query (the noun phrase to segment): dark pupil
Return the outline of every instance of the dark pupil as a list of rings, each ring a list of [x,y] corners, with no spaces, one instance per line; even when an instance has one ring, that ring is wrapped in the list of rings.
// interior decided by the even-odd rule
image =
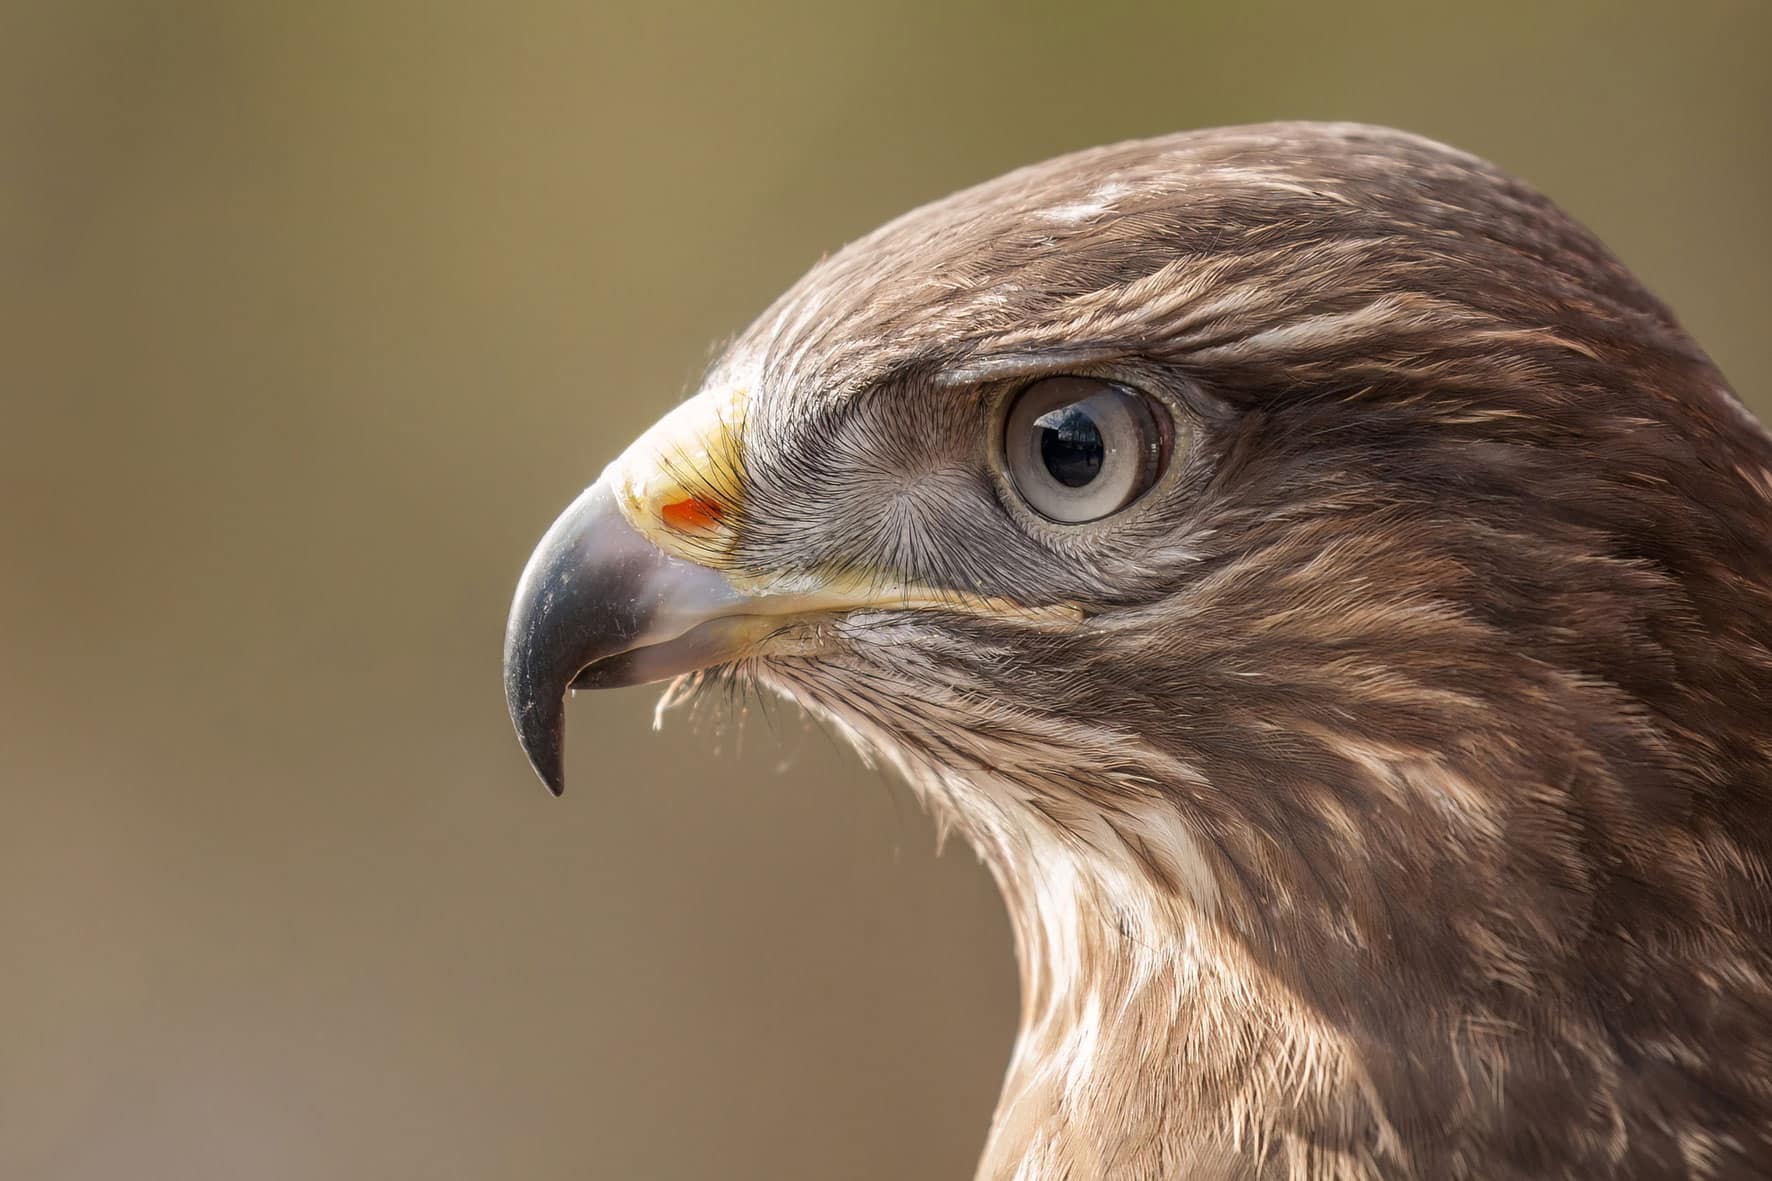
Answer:
[[[1092,418],[1077,404],[1050,411],[1034,423],[1040,434],[1040,454],[1047,471],[1061,484],[1073,488],[1082,487],[1095,479],[1103,463],[1105,448],[1100,432]]]

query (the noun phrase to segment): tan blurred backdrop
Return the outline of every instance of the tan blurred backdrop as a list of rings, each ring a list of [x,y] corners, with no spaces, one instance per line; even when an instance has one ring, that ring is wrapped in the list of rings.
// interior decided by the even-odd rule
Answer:
[[[0,15],[0,554],[0,1178],[878,1178],[966,1176],[979,1148],[1014,1023],[1012,955],[994,891],[963,847],[937,857],[931,828],[907,796],[783,708],[726,727],[674,718],[650,732],[650,689],[579,699],[572,709],[573,792],[552,802],[528,773],[505,720],[498,668],[503,617],[519,566],[550,517],[634,434],[690,388],[716,345],[822,254],[913,204],[1063,149],[1187,127],[1285,116],[1393,122],[1483,153],[1536,182],[1590,223],[1675,307],[1753,405],[1768,411],[1772,184],[1767,4],[1291,3],[650,7],[576,4],[13,2]]]

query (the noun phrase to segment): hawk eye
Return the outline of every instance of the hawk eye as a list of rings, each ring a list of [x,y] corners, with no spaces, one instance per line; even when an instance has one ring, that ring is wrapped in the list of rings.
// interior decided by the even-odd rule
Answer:
[[[1167,415],[1146,397],[1129,388],[1102,380],[1057,376],[1034,383],[1019,394],[1008,414],[1004,447],[1006,466],[1017,493],[1040,515],[1060,523],[1080,523],[1099,519],[1128,506],[1155,483],[1166,460]]]

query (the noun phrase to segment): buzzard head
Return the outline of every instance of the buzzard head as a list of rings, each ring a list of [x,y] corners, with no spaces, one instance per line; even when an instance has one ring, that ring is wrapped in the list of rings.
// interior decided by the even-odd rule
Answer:
[[[984,1167],[989,1175],[1502,1176],[1750,1160],[1772,1127],[1767,858],[1772,832],[1772,445],[1672,317],[1596,240],[1537,193],[1469,155],[1382,128],[1289,124],[1212,131],[1095,149],[1016,172],[910,213],[822,262],[738,338],[695,395],[624,452],[552,527],[522,576],[506,639],[506,690],[519,737],[545,782],[560,790],[565,691],[670,678],[752,682],[793,698],[898,770],[977,848],[1006,893],[1024,973],[1023,1029]]]

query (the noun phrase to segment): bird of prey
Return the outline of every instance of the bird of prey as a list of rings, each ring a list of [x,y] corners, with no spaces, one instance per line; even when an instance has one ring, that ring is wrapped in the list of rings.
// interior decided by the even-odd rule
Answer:
[[[521,742],[544,781],[560,790],[565,691],[673,679],[763,686],[796,701],[902,775],[973,846],[1001,886],[1016,937],[1023,997],[1020,1031],[978,1175],[1002,1179],[1731,1178],[1772,1176],[1772,442],[1668,310],[1588,232],[1531,188],[1472,156],[1401,132],[1355,125],[1277,124],[1191,133],[1089,150],[1014,172],[909,213],[821,262],[733,343],[698,392],[622,453],[550,528],[521,578],[506,635],[506,695]]]

